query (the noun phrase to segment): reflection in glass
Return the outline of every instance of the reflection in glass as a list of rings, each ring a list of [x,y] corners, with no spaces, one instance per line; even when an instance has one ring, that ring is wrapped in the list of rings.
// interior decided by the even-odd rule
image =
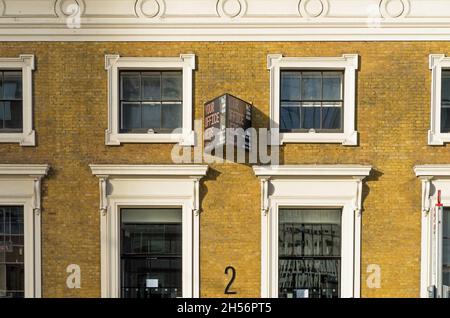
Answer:
[[[182,105],[180,104],[168,104],[164,103],[162,106],[162,128],[173,129],[182,127]]]
[[[167,101],[180,101],[182,98],[182,78],[178,72],[162,72],[162,100]]]
[[[300,120],[301,110],[300,103],[291,103],[285,102],[281,104],[280,122],[280,126],[281,130],[287,130],[291,128],[292,127],[300,127]]]
[[[339,71],[281,71],[280,118],[280,128],[282,132],[290,132],[298,130],[309,133],[312,129],[316,132],[342,131],[343,125],[343,72]],[[301,108],[296,110],[293,106]]]
[[[181,209],[134,209],[121,209],[121,297],[126,298],[173,298],[182,296],[182,236]]]
[[[341,248],[341,210],[317,210],[284,208],[279,210],[279,298],[334,298],[340,296]]]
[[[141,111],[140,107],[141,107],[139,103],[123,102],[122,105],[122,128],[133,129],[140,128],[141,126]]]
[[[159,72],[146,72],[142,74],[143,96],[143,100],[150,101],[160,101],[161,99],[161,76]]]
[[[442,255],[443,270],[442,281],[443,285],[450,286],[450,209],[446,208],[444,209],[443,218],[443,257]]]
[[[0,206],[0,298],[20,298],[24,297],[24,223],[23,206]]]
[[[5,133],[14,133],[22,130],[23,122],[22,114],[23,110],[22,101],[22,71],[4,71],[0,73],[0,130]]]
[[[182,124],[182,72],[178,71],[124,71],[120,73],[121,83],[121,102],[122,106],[121,119],[121,133],[170,133],[176,128],[181,128]],[[125,109],[125,106],[131,109]]]
[[[450,71],[444,71],[443,69],[442,73],[441,100],[441,132],[450,132]]]

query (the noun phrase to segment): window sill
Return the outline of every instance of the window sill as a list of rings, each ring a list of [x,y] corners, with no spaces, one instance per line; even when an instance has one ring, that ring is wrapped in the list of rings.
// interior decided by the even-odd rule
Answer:
[[[175,134],[171,133],[160,134],[126,133],[112,133],[107,130],[106,133],[106,145],[113,146],[117,146],[123,143],[168,143],[179,144],[183,146],[194,146],[195,144],[194,132],[192,131],[185,133],[179,133]]]
[[[278,143],[273,139],[275,142],[271,144],[277,144],[282,145],[286,143],[338,143],[347,146],[356,146],[358,143],[358,133],[355,131],[348,133],[279,133],[279,141]]]
[[[428,145],[437,146],[441,146],[445,144],[446,143],[450,143],[450,133],[445,133],[435,132],[431,130],[429,130],[428,133]]]
[[[18,143],[22,146],[35,146],[35,132],[36,131],[32,130],[30,132],[12,133],[0,133],[0,143]]]

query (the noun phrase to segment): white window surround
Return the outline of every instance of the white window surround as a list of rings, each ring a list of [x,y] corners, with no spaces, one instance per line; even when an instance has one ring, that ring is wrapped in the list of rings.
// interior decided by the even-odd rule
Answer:
[[[24,272],[25,276],[24,289],[26,298],[41,298],[41,179],[48,173],[49,165],[43,164],[32,164],[28,165],[22,164],[0,164],[0,205],[18,205],[24,207]]]
[[[431,92],[431,104],[430,129],[428,132],[428,145],[442,145],[445,143],[450,142],[450,133],[441,133],[441,94],[442,72],[443,69],[450,69],[450,57],[447,57],[443,54],[430,54],[429,59],[429,67],[432,71]]]
[[[207,174],[208,166],[204,165],[95,165],[90,165],[93,174],[99,177],[100,194],[101,232],[101,297],[114,298],[120,297],[120,253],[119,249],[120,231],[120,208],[127,207],[182,207],[182,297],[199,297],[199,214],[200,210],[199,203],[199,181]]]
[[[271,144],[276,145],[287,143],[340,143],[347,146],[354,146],[358,144],[358,135],[355,129],[355,103],[356,81],[356,70],[358,69],[359,57],[357,54],[345,54],[340,57],[284,57],[280,54],[269,54],[267,57],[267,67],[270,72],[270,116]],[[280,71],[289,69],[316,70],[344,70],[344,79],[343,132],[337,133],[299,133],[295,132],[289,133],[279,133],[280,113]]]
[[[357,165],[287,165],[283,166],[253,166],[254,174],[259,177],[261,182],[261,297],[270,298],[278,297],[278,210],[283,207],[332,208],[342,208],[341,293],[341,297],[347,298],[352,297],[360,297],[360,270],[362,182],[370,173],[372,167]]]
[[[108,128],[106,131],[106,145],[119,145],[122,143],[178,143],[184,146],[191,146],[195,144],[192,120],[193,106],[193,71],[196,67],[195,54],[181,54],[180,57],[121,57],[118,55],[105,55],[105,67],[108,72]],[[182,129],[176,133],[153,134],[133,133],[120,133],[119,128],[119,70],[153,70],[182,70],[182,89],[183,93],[182,110]]]
[[[0,133],[0,143],[18,143],[22,146],[35,146],[35,132],[33,129],[33,102],[32,91],[33,93],[32,84],[32,72],[35,68],[34,55],[21,55],[17,58],[0,58],[0,70],[18,70],[22,71],[22,82],[23,100],[22,104],[23,114],[23,119],[22,132],[18,133]]]
[[[450,164],[434,165],[419,165],[414,167],[414,171],[417,177],[421,180],[422,186],[422,196],[421,201],[422,205],[421,224],[421,269],[420,292],[420,297],[424,298],[428,298],[428,286],[437,286],[437,297],[442,297],[442,264],[441,255],[437,252],[436,239],[440,234],[434,234],[436,230],[434,226],[437,219],[435,206],[437,202],[438,190],[441,190],[441,202],[444,207],[450,207]]]

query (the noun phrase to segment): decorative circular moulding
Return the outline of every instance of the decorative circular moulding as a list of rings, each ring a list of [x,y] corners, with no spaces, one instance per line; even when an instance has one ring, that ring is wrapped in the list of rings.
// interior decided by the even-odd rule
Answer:
[[[396,18],[403,17],[407,15],[409,11],[410,5],[408,0],[382,0],[381,4],[380,5],[380,9],[381,15],[385,18]]]
[[[233,18],[241,16],[246,13],[245,12],[247,7],[247,4],[245,0],[219,0],[218,4],[217,5],[217,9],[219,16]]]
[[[3,16],[4,15],[5,5],[3,0],[0,0],[0,16]]]
[[[157,16],[161,16],[164,11],[165,6],[164,5],[164,1],[162,0],[138,0],[136,3],[136,12],[137,16],[142,17],[152,18]]]
[[[84,0],[58,0],[55,5],[56,12],[59,17],[67,17],[72,16],[77,13],[83,14],[85,7],[85,5]]]
[[[299,12],[302,17],[306,17],[315,18],[326,15],[328,11],[328,1],[326,0],[300,0],[298,8],[299,8]]]

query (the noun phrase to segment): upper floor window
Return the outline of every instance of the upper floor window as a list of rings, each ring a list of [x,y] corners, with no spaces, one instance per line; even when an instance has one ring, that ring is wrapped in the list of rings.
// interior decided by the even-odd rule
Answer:
[[[120,103],[121,121],[121,132],[140,132],[145,133],[149,131],[171,133],[174,129],[182,127],[182,72],[178,71],[160,71],[156,72],[124,71],[120,73],[121,91]]]
[[[182,145],[194,145],[194,138],[192,116],[193,112],[192,101],[192,92],[193,88],[192,75],[195,65],[195,54],[183,54],[178,57],[121,57],[117,55],[106,55],[106,68],[108,72],[108,93],[109,97],[108,108],[108,128],[106,132],[106,145],[119,145],[123,143],[178,143]]]
[[[0,132],[21,132],[23,124],[22,119],[22,103],[23,99],[22,94],[22,71],[0,71]]]
[[[270,118],[271,144],[298,143],[340,143],[344,145],[357,145],[358,141],[355,125],[356,70],[358,69],[358,55],[352,54],[345,54],[341,57],[284,57],[278,54],[268,55],[268,68],[270,72]]]
[[[0,143],[18,143],[23,146],[35,146],[35,133],[32,122],[33,107],[32,98],[32,72],[34,69],[34,55],[21,55],[17,58],[0,58]]]
[[[281,71],[281,97],[280,128],[280,132],[292,132],[296,131],[305,132],[309,131],[322,132],[338,132],[342,131],[343,117],[343,72],[337,71],[292,71]]]
[[[441,99],[441,132],[446,133],[450,133],[450,70],[443,70],[442,72],[442,76]]]

